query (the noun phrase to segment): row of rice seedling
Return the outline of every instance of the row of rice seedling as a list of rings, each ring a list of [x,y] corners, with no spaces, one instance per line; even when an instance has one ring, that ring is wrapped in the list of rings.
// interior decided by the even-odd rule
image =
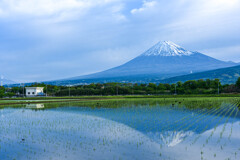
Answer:
[[[217,108],[216,108],[211,111],[213,112],[207,112],[206,114],[206,112],[197,116],[198,117],[193,117],[193,119],[192,119],[190,124],[188,123],[184,123],[186,124],[180,126],[175,130],[187,130],[191,127],[195,125],[195,123],[200,122],[198,121],[204,120],[204,119],[207,115],[216,114],[219,112],[220,112],[220,114],[226,110],[224,110],[222,111]]]
[[[233,129],[233,123],[235,122],[232,122],[231,125],[231,129],[230,133],[228,137],[229,141],[230,141],[232,135]],[[239,109],[237,107],[237,112],[235,112],[234,118],[236,118],[239,112]],[[239,101],[237,105],[239,105],[240,103]]]
[[[180,119],[174,121],[174,125],[175,124],[179,126],[181,126],[181,124],[183,124],[187,122],[193,118],[193,115],[192,114],[188,114],[188,115]],[[204,114],[213,112],[217,109],[212,106],[211,107],[207,112],[204,110],[193,111],[192,113],[194,113],[194,115],[201,115],[202,113],[206,113]],[[166,125],[163,129],[164,130],[169,130],[173,128],[175,126],[170,125]]]
[[[223,125],[222,127],[221,125],[222,128],[219,133],[220,135],[221,136],[217,138],[216,134],[215,137],[215,141],[213,142],[216,146],[220,146],[219,149],[219,150],[223,151],[225,146],[229,145],[230,148],[233,144],[230,142],[226,140],[226,138],[223,140],[222,141],[220,140],[224,138],[222,136],[226,128],[225,128],[228,123],[229,126],[228,120],[229,122],[229,119],[234,112],[235,110],[235,116],[233,117],[234,119],[238,112],[238,110],[235,105],[235,107],[225,119],[225,121]],[[204,144],[202,146],[201,150],[209,144],[210,138],[212,138],[215,131],[216,131],[216,127],[215,127],[211,134],[206,140]],[[225,159],[233,159],[230,157],[233,157],[238,158],[236,156],[237,151],[234,152],[235,155],[233,156],[234,155],[229,155],[229,157]],[[217,155],[215,152],[214,157],[217,157]],[[231,133],[229,130],[226,133],[226,134],[230,132]],[[233,151],[235,151],[231,149],[231,153]],[[225,114],[224,116],[226,116]],[[221,145],[220,143],[221,142]]]
[[[223,120],[226,115],[230,112],[230,113],[235,110],[235,104],[229,104],[223,107],[225,108],[222,110],[221,111],[219,114],[215,115],[213,120],[218,119],[219,119],[215,125],[215,127],[214,127],[215,129],[217,125],[218,126],[219,123]],[[206,131],[208,127],[210,122],[208,122],[205,127],[195,139],[191,144],[192,145],[197,142],[197,140],[201,137],[201,133],[205,132]],[[209,141],[210,137],[214,134],[214,130],[211,135],[205,140],[208,141]],[[222,114],[223,113],[225,114]]]
[[[218,106],[217,108],[214,104],[211,104],[210,108],[209,106],[206,112],[206,108],[201,109],[196,111],[197,110],[193,110],[194,118],[193,115],[189,115],[180,119],[174,122],[178,123],[176,122],[181,122],[186,123],[183,121],[188,121],[193,119],[197,119],[196,118],[195,114],[196,115],[202,116],[202,112],[204,114],[209,114],[207,113],[212,114],[214,114],[214,111],[218,110]],[[179,124],[177,125],[181,126],[183,125]],[[169,127],[165,129],[170,129],[170,127]],[[195,109],[194,106],[193,109]]]
[[[180,132],[184,133],[184,132],[186,133],[188,129],[189,131],[191,126],[192,127],[196,126],[195,128],[191,128],[191,132],[195,132],[199,126],[200,125],[194,125],[197,124],[201,119],[201,123],[205,123],[207,120],[208,122],[210,117],[215,117],[215,113],[216,115],[219,111],[221,114],[223,111],[221,113],[220,111],[222,110],[219,109],[218,108],[216,113],[216,109],[213,110],[215,111],[209,112],[205,112],[205,115],[203,111],[204,116],[198,115],[196,119],[196,116],[192,117],[192,119],[195,119],[190,121],[194,123],[188,124],[189,125],[185,127],[187,128],[183,128],[179,129],[180,131]],[[186,136],[184,137],[183,137],[182,141],[183,141],[188,137]],[[177,131],[173,131],[176,132],[177,134]],[[225,108],[224,108],[225,110],[227,109]],[[178,126],[181,127],[181,126],[182,125]]]

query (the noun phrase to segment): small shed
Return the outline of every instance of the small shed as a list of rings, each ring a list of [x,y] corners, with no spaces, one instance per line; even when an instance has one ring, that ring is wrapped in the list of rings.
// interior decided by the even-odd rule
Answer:
[[[26,96],[28,97],[43,96],[44,96],[44,92],[43,91],[44,87],[25,87],[26,91]]]

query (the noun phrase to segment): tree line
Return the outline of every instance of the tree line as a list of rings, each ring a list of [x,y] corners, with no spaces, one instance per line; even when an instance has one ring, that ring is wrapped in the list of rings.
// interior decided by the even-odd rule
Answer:
[[[36,83],[27,87],[44,87],[44,92],[49,96],[71,96],[94,95],[150,95],[148,94],[155,95],[160,95],[183,94],[205,94],[236,93],[240,93],[240,76],[235,84],[228,84],[222,85],[218,79],[210,80],[211,79],[201,80],[190,80],[183,83],[182,82],[178,82],[175,84],[158,83],[160,84],[152,83],[145,84],[129,83],[103,83],[105,84],[98,83],[94,83],[85,85],[67,86],[48,85],[43,83]],[[0,87],[0,98],[5,97],[21,96],[25,91],[24,86],[18,87],[12,87],[10,88]]]

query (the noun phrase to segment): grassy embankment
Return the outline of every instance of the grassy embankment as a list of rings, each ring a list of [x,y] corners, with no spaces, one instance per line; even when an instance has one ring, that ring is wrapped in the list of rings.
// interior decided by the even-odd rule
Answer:
[[[88,96],[68,97],[38,97],[26,98],[28,97],[22,98],[10,98],[0,99],[0,105],[19,104],[25,104],[44,103],[48,103],[67,102],[87,102],[85,101],[92,102],[115,100],[119,100],[140,99],[146,99],[150,98],[153,99],[170,98],[168,99],[175,98],[199,98],[224,97],[240,97],[240,94],[221,94],[219,95],[134,95],[120,96],[122,95],[116,96]]]

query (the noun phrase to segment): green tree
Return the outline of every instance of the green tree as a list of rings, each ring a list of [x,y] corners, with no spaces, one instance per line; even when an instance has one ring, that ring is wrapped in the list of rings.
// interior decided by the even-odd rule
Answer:
[[[202,79],[198,80],[197,79],[197,84],[198,88],[207,88],[207,82]]]
[[[4,95],[4,88],[2,87],[0,87],[0,97],[1,99]]]
[[[240,88],[240,76],[236,82],[236,86],[239,88]]]
[[[156,89],[157,85],[153,83],[149,83],[148,87],[153,88],[151,89]]]
[[[157,88],[157,89],[162,91],[166,90],[166,88],[164,84],[160,83],[159,84]]]
[[[197,88],[197,82],[194,80],[190,80],[188,81],[187,81],[182,85],[186,88],[184,89],[188,89],[193,90]]]
[[[177,81],[177,87],[180,88],[181,88],[183,84],[182,83],[180,80],[178,83]]]
[[[167,90],[171,90],[171,85],[169,84],[165,84],[166,91]]]

